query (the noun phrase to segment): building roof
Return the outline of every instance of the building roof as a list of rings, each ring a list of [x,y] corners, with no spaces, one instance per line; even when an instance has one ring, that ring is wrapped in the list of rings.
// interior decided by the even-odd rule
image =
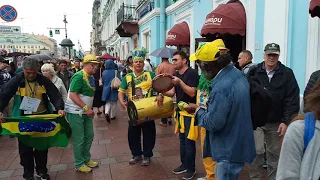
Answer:
[[[0,35],[0,43],[11,43],[11,42],[15,44],[40,44],[48,46],[48,44],[42,41],[35,38],[24,35]]]

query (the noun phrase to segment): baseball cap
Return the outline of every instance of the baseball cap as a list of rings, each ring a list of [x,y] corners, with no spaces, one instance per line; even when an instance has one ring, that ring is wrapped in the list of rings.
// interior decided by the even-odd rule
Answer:
[[[83,64],[88,63],[97,63],[98,65],[99,61],[98,63],[96,55],[88,54],[90,55],[86,55],[84,58],[83,63],[82,61]]]
[[[264,50],[265,54],[275,54],[280,55],[280,46],[278,44],[274,43],[270,43],[266,45]]]
[[[4,63],[9,65],[9,60],[6,60],[4,57],[0,56],[0,62]]]
[[[222,39],[217,39],[215,41],[203,44],[198,47],[195,53],[190,56],[190,61],[202,60],[203,61],[213,61],[217,60],[218,57],[214,58],[220,50],[224,50],[227,49]],[[204,59],[203,55],[206,53],[208,54],[209,51],[210,54],[210,48],[213,48],[210,56],[212,57],[206,57],[210,59]],[[205,49],[206,48],[209,48],[205,50],[208,51],[208,52],[204,52],[203,46],[204,46],[206,45]],[[202,52],[201,54],[202,56],[203,57],[199,57],[199,53],[200,49]],[[218,50],[217,52],[215,51]],[[201,58],[203,59],[200,59]]]
[[[220,55],[220,51],[216,45],[215,43],[211,42],[207,43],[205,43],[199,46],[195,53],[194,54],[190,56],[190,61],[194,61],[198,60],[203,61],[216,61]]]

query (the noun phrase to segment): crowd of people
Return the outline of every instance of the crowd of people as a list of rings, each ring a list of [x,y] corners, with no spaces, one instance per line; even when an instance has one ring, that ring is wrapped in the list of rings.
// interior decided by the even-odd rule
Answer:
[[[77,59],[72,67],[66,60],[60,60],[57,64],[47,63],[40,65],[38,60],[27,57],[22,61],[22,72],[16,73],[11,71],[8,60],[0,56],[0,122],[4,122],[4,117],[34,115],[55,113],[65,117],[70,124],[76,171],[88,173],[99,164],[91,159],[90,150],[94,136],[93,119],[95,114],[93,108],[97,109],[97,115],[104,114],[107,122],[117,119],[115,114],[118,102],[126,112],[128,102],[137,99],[155,97],[158,107],[161,107],[165,97],[175,97],[177,102],[183,102],[187,104],[183,109],[176,107],[174,115],[160,119],[161,126],[175,124],[175,133],[179,133],[181,164],[173,170],[173,174],[183,174],[183,179],[188,180],[192,179],[196,173],[196,142],[200,137],[202,161],[207,175],[198,180],[229,180],[238,179],[246,164],[249,164],[249,174],[251,180],[262,179],[263,169],[267,168],[267,179],[319,179],[320,173],[319,142],[320,125],[318,120],[320,115],[319,109],[320,71],[313,73],[305,90],[302,105],[300,101],[300,90],[292,70],[279,62],[280,46],[275,43],[265,45],[263,62],[254,65],[251,52],[245,49],[239,54],[237,65],[233,64],[229,50],[221,39],[200,45],[195,53],[188,57],[184,51],[176,51],[171,59],[163,57],[159,65],[155,68],[146,57],[146,52],[142,49],[135,49],[127,59],[116,62],[112,60],[98,61],[96,55],[86,55],[81,62]],[[141,162],[141,166],[149,166],[156,141],[156,128],[155,121],[147,121],[137,126],[128,121],[128,143],[133,157],[128,162],[132,165]],[[21,163],[24,169],[23,178],[30,180],[34,179],[34,167],[37,178],[50,179],[46,165],[48,150],[38,150],[27,146],[18,138]],[[166,92],[158,93],[152,89],[152,79],[157,76],[171,76],[173,88]],[[33,112],[19,108],[24,98],[38,101],[37,111]],[[201,70],[201,74],[189,66],[189,61],[194,61]]]

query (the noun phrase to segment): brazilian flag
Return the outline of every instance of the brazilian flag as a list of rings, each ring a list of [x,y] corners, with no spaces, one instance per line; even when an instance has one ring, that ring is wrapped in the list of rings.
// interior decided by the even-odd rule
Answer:
[[[30,147],[32,147],[38,150],[45,150],[51,147],[67,147],[71,133],[71,129],[68,122],[61,115],[55,114],[47,114],[43,115],[33,115],[27,116],[11,117],[5,118],[5,123],[2,123],[0,129],[0,135],[12,135],[18,137],[21,142]]]

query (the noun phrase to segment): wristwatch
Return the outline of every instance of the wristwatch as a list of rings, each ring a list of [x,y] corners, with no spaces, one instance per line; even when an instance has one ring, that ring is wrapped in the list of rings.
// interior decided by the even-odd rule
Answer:
[[[86,104],[83,108],[83,109],[85,112],[89,110],[87,109],[89,109],[87,105]]]

